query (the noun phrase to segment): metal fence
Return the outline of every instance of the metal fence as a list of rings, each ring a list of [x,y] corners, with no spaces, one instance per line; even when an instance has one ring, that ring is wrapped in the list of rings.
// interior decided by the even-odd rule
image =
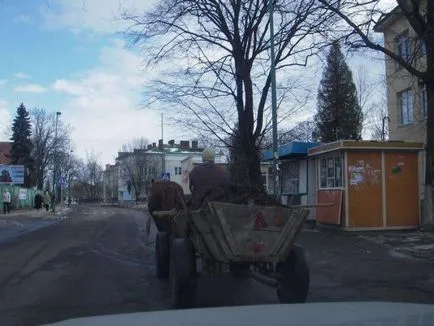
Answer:
[[[0,199],[2,203],[3,192],[5,188],[10,192],[11,196],[11,209],[30,209],[35,207],[34,200],[36,194],[39,193],[43,196],[43,192],[38,190],[24,188],[17,186],[10,185],[0,184]],[[26,199],[19,199],[20,189],[26,189]]]

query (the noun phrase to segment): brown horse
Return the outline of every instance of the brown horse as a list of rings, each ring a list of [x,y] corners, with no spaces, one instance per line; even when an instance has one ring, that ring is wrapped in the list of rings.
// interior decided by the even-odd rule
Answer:
[[[162,181],[164,180],[156,181],[152,180],[152,182],[148,204],[148,209],[151,216],[154,211],[169,211],[173,209],[178,210],[185,208],[184,193],[182,187],[178,183],[171,181]],[[146,224],[147,233],[149,234],[151,220],[149,218]]]

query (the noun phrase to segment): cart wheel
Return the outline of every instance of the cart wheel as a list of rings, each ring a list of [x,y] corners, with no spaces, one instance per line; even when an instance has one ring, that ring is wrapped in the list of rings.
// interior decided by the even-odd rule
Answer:
[[[189,308],[194,306],[196,295],[196,289],[197,285],[196,278],[196,259],[193,245],[189,239],[173,239],[171,244],[170,267],[170,276],[172,292],[172,298],[175,308]]]
[[[276,267],[277,271],[281,276],[277,293],[280,303],[301,303],[305,302],[308,294],[310,274],[309,273],[309,269],[304,256],[303,249],[298,246],[294,246],[287,258],[285,262],[278,263]]]
[[[158,232],[156,237],[155,244],[156,273],[158,279],[163,279],[168,278],[169,274],[170,257],[169,242],[169,235],[165,232]]]

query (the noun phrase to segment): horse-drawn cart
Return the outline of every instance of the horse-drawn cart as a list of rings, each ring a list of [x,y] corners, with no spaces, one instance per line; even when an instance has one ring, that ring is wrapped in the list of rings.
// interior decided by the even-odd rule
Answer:
[[[305,302],[309,284],[309,271],[301,248],[294,244],[296,236],[302,227],[304,221],[308,214],[308,210],[303,208],[293,208],[281,206],[271,206],[245,205],[213,201],[208,203],[198,210],[189,210],[185,205],[183,210],[155,211],[151,213],[158,230],[156,245],[157,277],[170,279],[174,304],[178,307],[189,307],[194,305],[198,275],[218,275],[224,273],[235,273],[253,277],[277,288],[277,293],[281,303]]]

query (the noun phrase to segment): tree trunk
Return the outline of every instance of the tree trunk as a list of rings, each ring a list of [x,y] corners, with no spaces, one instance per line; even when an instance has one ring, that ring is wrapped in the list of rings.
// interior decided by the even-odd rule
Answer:
[[[425,176],[424,199],[422,213],[423,211],[422,221],[422,225],[425,226],[434,225],[433,196],[434,198],[433,189],[433,174],[434,152],[434,78],[432,78],[425,83],[427,98],[427,106],[428,110],[427,115],[427,144],[425,162]]]
[[[239,134],[235,137],[231,151],[231,174],[232,182],[246,186],[255,188],[259,191],[263,191],[262,176],[260,166],[260,154],[253,136],[247,132],[242,132],[240,128]]]

